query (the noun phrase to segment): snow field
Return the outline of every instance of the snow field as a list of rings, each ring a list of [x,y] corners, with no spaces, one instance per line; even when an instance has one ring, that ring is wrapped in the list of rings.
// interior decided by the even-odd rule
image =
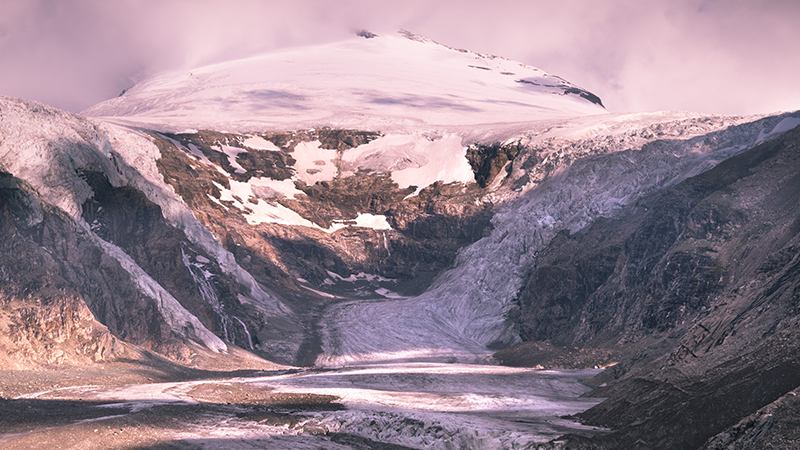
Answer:
[[[292,130],[322,127],[400,131],[416,130],[427,125],[440,126],[524,121],[603,114],[605,109],[574,94],[565,94],[565,89],[578,88],[560,78],[532,67],[502,58],[454,49],[414,36],[385,35],[373,39],[353,38],[340,42],[318,46],[285,50],[240,60],[157,76],[136,85],[120,97],[106,101],[83,112],[89,116],[113,118],[131,123],[145,124],[152,129],[220,129],[243,132],[261,129]]]

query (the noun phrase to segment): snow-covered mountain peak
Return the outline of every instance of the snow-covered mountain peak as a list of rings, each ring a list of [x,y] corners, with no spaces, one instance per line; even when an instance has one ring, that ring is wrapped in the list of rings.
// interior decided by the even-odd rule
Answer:
[[[175,132],[180,128],[208,128],[244,131],[263,129],[297,129],[321,127],[408,131],[464,125],[527,121],[601,114],[606,112],[596,96],[562,79],[535,68],[503,58],[448,47],[406,32],[395,35],[372,36],[368,39],[358,36],[342,42],[278,51],[244,59],[160,75],[138,84],[117,98],[106,101],[83,112],[90,116],[112,118],[116,121],[146,125],[150,128],[163,128],[165,123]]]

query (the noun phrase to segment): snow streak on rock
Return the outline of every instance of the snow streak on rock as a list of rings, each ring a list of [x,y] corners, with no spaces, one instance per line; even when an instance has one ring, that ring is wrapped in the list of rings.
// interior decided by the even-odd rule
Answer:
[[[207,247],[210,254],[217,256],[222,267],[238,275],[245,286],[250,281],[252,301],[267,309],[275,310],[275,301],[260,289],[252,278],[237,265],[230,254],[195,220],[191,212],[163,182],[155,169],[158,150],[152,143],[134,133],[109,126],[98,126],[80,117],[31,102],[1,98],[0,105],[0,167],[34,187],[44,200],[69,214],[102,248],[128,272],[142,294],[155,300],[164,319],[175,333],[199,342],[218,352],[226,352],[227,346],[120,249],[96,236],[81,217],[82,204],[93,195],[93,191],[79,174],[88,171],[102,172],[113,186],[129,185],[138,188],[161,207],[166,217],[183,228],[187,235]],[[150,183],[148,178],[157,179],[157,183]]]

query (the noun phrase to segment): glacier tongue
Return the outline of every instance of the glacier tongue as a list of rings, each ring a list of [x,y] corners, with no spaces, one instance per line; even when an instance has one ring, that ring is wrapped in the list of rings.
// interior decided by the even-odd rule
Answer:
[[[429,290],[419,296],[394,300],[352,301],[331,306],[323,331],[325,338],[318,365],[338,365],[375,361],[400,360],[472,361],[486,358],[492,352],[487,348],[515,343],[518,335],[504,320],[537,252],[561,230],[578,231],[598,217],[612,215],[614,211],[648,193],[676,183],[753,146],[764,128],[771,129],[781,120],[780,116],[747,123],[754,119],[699,116],[678,120],[674,115],[654,114],[619,116],[606,122],[579,120],[561,123],[559,128],[527,139],[528,153],[517,160],[511,174],[529,158],[543,158],[535,168],[525,171],[522,180],[529,184],[518,197],[498,207],[492,222],[495,227],[492,234],[461,250],[453,268],[440,275]]]

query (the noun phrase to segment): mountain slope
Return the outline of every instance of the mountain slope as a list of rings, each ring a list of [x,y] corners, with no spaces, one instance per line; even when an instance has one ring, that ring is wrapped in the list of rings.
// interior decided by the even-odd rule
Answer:
[[[119,338],[157,351],[176,360],[191,362],[189,347],[199,344],[212,352],[227,352],[227,345],[208,328],[223,328],[218,318],[199,312],[208,306],[193,304],[184,296],[183,303],[176,299],[181,289],[173,289],[174,295],[154,279],[190,280],[191,265],[175,259],[182,251],[192,258],[214,260],[216,264],[206,266],[207,276],[220,278],[222,286],[238,285],[243,298],[259,305],[260,314],[278,315],[274,301],[254,285],[251,277],[225,258],[226,253],[196,222],[188,211],[170,203],[169,195],[146,181],[139,170],[130,168],[117,150],[125,149],[124,143],[116,139],[114,151],[107,132],[81,118],[31,102],[3,99],[0,111],[3,120],[0,132],[0,166],[12,195],[11,211],[16,219],[7,222],[10,245],[32,241],[34,254],[43,249],[68,271],[62,274],[93,314]],[[151,250],[138,248],[149,254],[137,264],[136,248],[123,250],[129,240],[137,240],[136,233],[125,233],[131,225],[139,225],[147,233],[155,232],[159,239],[150,241]],[[23,266],[7,266],[10,281],[6,287],[20,295],[27,290],[21,283],[27,278]],[[166,224],[161,211],[170,209],[184,221],[182,229]],[[174,243],[170,263],[152,250],[163,251],[167,245],[164,236],[170,236]],[[229,342],[247,343],[246,330],[236,337],[227,337]],[[163,207],[153,204],[140,189],[162,203]],[[23,198],[33,213],[17,205]],[[137,137],[128,134],[123,137],[128,144]],[[166,265],[148,267],[145,260]],[[145,214],[137,216],[137,206]],[[60,224],[48,226],[53,220]],[[106,210],[97,214],[104,205]]]

